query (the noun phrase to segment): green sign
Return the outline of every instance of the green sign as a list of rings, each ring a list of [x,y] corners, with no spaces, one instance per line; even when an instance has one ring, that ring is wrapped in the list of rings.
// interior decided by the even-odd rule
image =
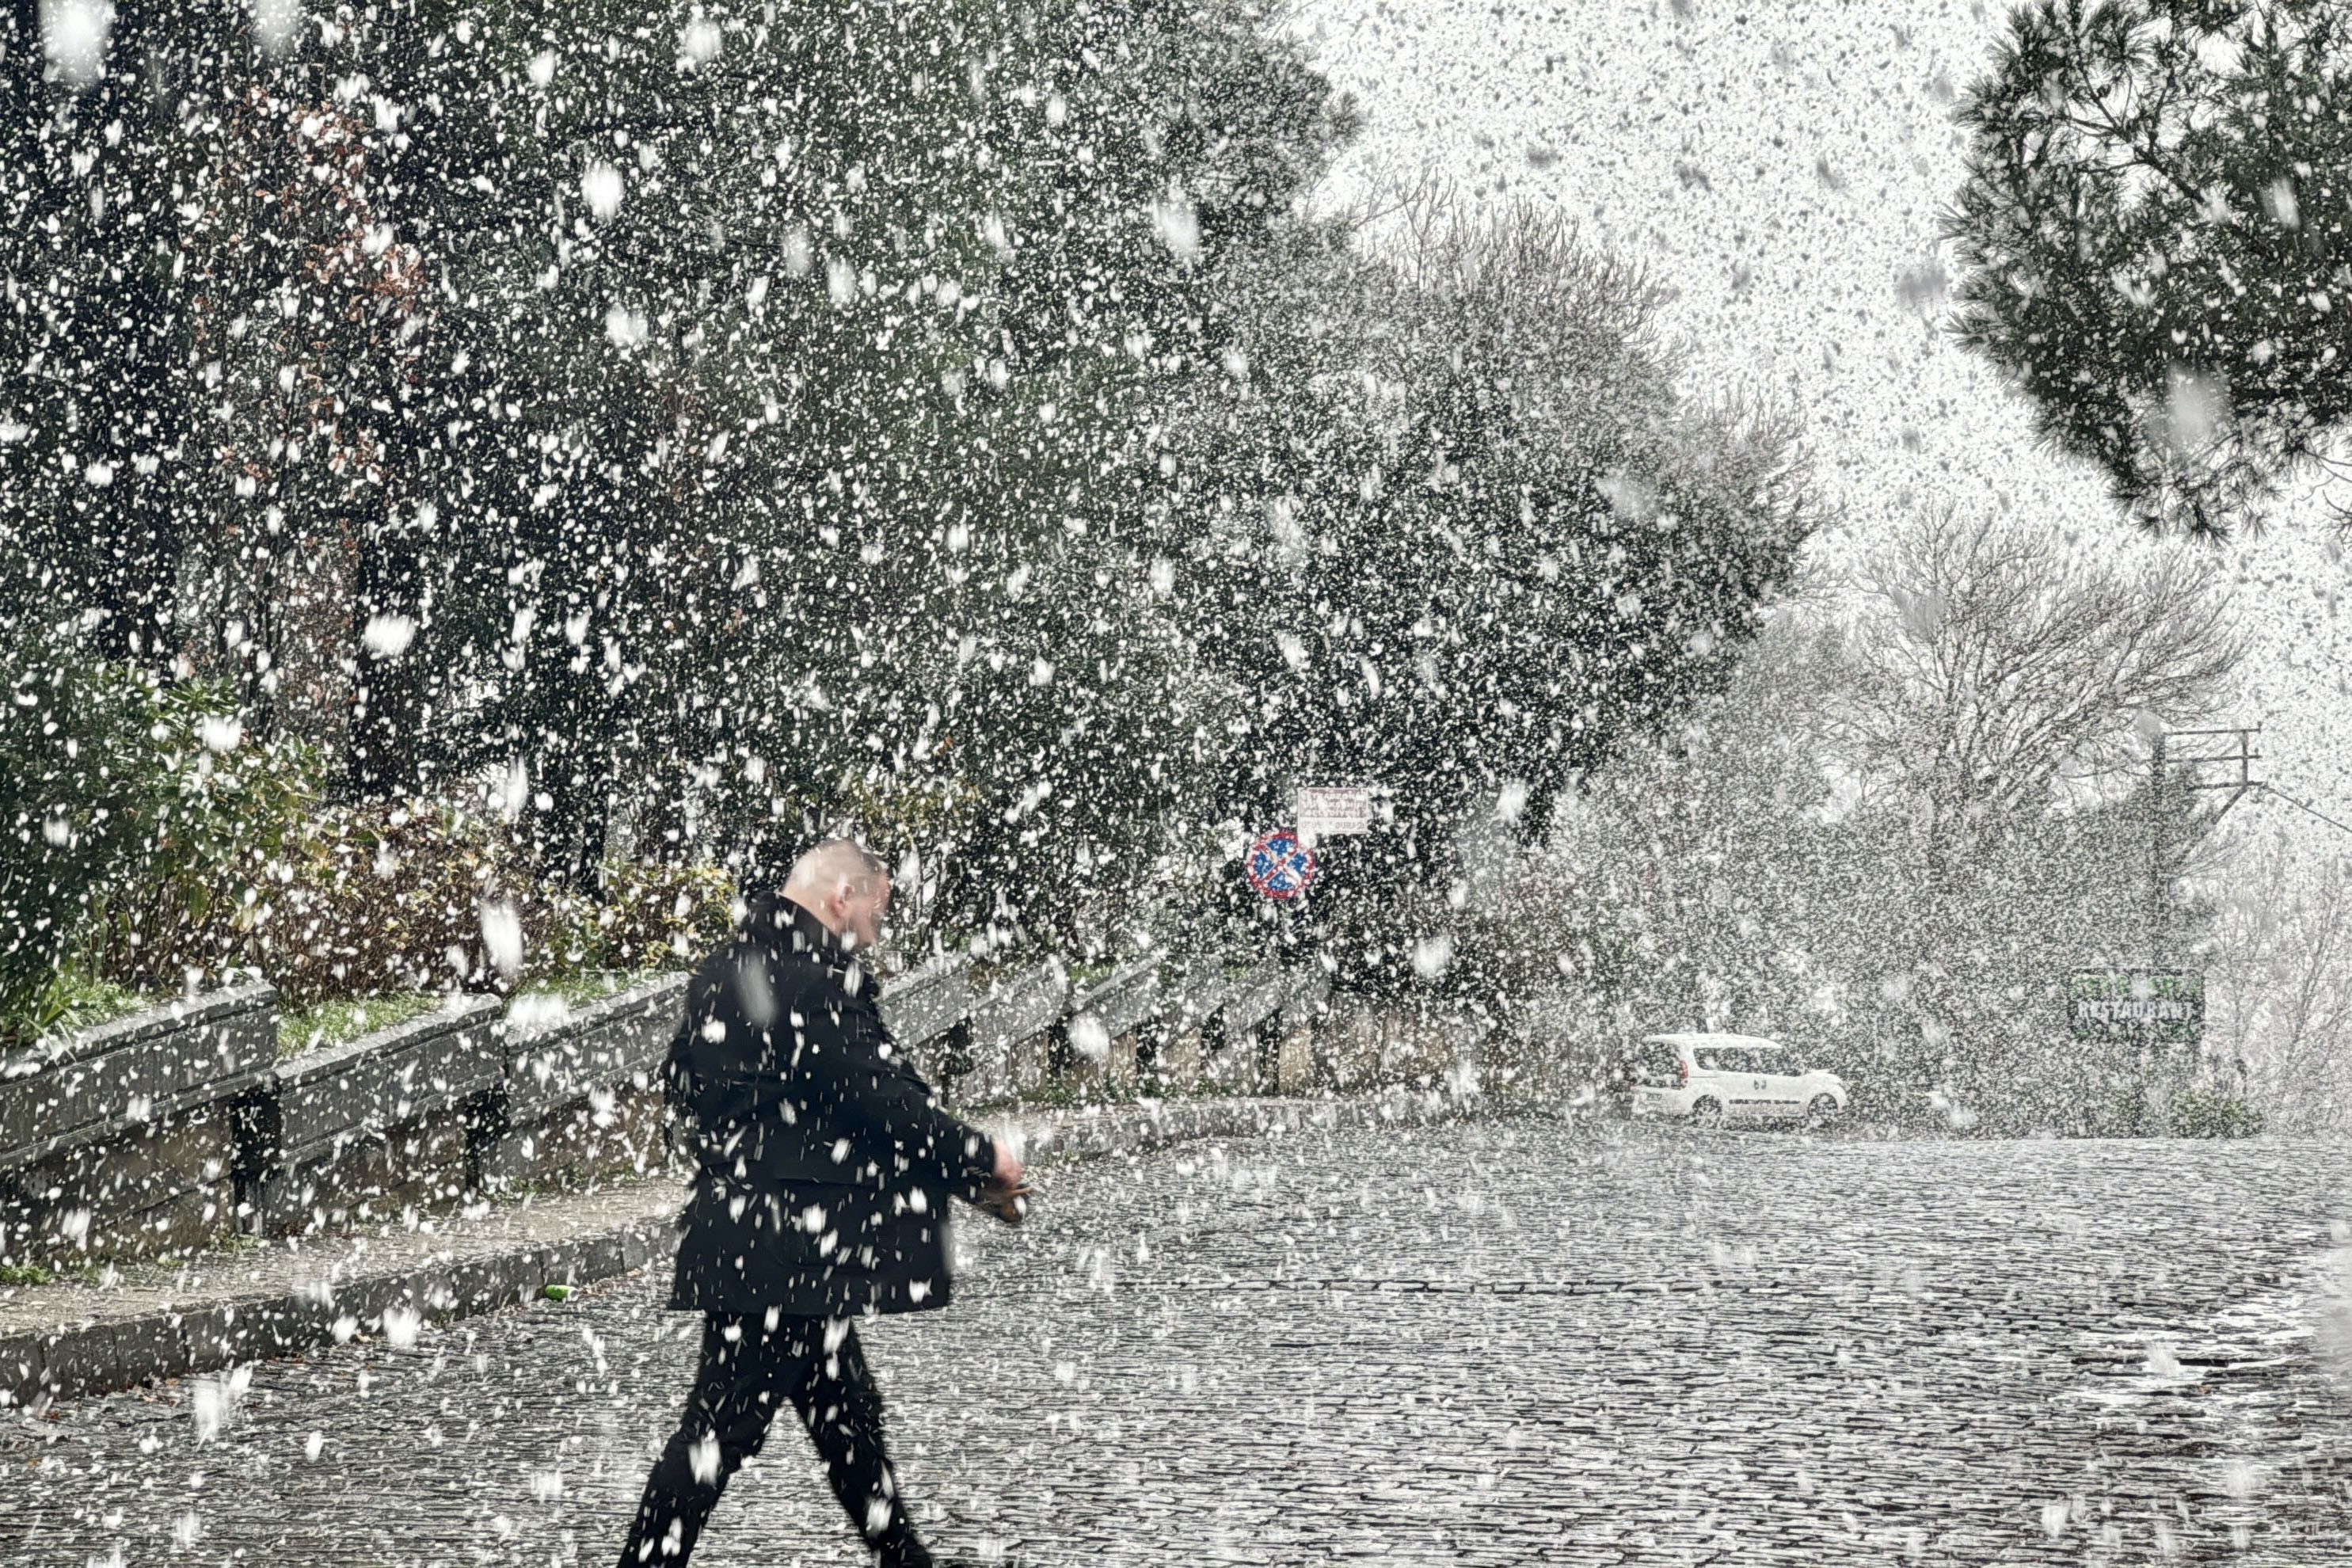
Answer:
[[[2178,1045],[2200,1044],[2205,1015],[2204,976],[2196,972],[2098,970],[2074,972],[2069,977],[2068,1005],[2070,1030],[2075,1038]]]

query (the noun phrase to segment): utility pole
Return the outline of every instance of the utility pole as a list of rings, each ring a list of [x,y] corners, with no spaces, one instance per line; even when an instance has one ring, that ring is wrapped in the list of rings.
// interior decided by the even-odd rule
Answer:
[[[2252,778],[2250,764],[2263,755],[2252,748],[2263,727],[2253,726],[2170,731],[2158,736],[2157,750],[2160,768],[2167,740],[2181,740],[2198,742],[2189,754],[2177,759],[2179,765],[2189,773],[2186,787],[2193,791],[2230,791],[2230,796],[2215,817],[2216,821],[2249,792],[2268,788],[2267,783]],[[2222,777],[2210,778],[2199,770],[2208,767],[2221,768]],[[2234,766],[2235,775],[2231,777],[2227,771]]]
[[[2228,798],[2205,826],[2210,827],[2248,794],[2269,786],[2252,776],[2252,764],[2263,757],[2254,748],[2261,726],[2249,726],[2157,732],[2152,742],[2150,910],[2149,950],[2152,972],[2164,972],[2173,954],[2168,945],[2171,883],[2166,828],[2167,791],[2177,770],[2179,786],[2191,792],[2226,791]],[[2156,1048],[2157,1024],[2150,1022],[2150,1056],[2161,1058]],[[2178,753],[2168,746],[2170,742],[2185,742]]]
[[[2167,731],[2158,730],[2152,738],[2148,948],[2151,968],[2161,970],[2168,961],[2171,883],[2166,821],[2167,796],[2179,773],[2179,786],[2191,792],[2227,791],[2229,797],[2210,821],[2215,823],[2249,793],[2269,787],[2252,774],[2252,763],[2263,755],[2253,749],[2262,726],[2250,726]],[[2188,742],[2179,754],[2169,749],[2173,742]]]
[[[2165,788],[2168,772],[2168,734],[2159,729],[2152,738],[2152,772],[2149,802],[2150,852],[2149,873],[2149,899],[2147,948],[2151,973],[2163,970],[2166,965],[2166,928],[2171,880],[2166,857],[2165,812]]]

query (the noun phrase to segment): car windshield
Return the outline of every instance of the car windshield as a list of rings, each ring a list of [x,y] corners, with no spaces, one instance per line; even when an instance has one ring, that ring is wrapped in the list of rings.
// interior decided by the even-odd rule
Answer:
[[[1660,1088],[1675,1088],[1680,1081],[1680,1061],[1676,1047],[1668,1043],[1653,1041],[1638,1046],[1633,1055],[1633,1075],[1635,1082],[1644,1087]]]

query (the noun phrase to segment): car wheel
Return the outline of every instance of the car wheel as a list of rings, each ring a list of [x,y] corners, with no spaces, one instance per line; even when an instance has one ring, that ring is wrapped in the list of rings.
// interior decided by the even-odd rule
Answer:
[[[1714,1129],[1722,1127],[1726,1120],[1722,1103],[1712,1098],[1703,1098],[1696,1102],[1690,1114],[1693,1124],[1705,1128]]]
[[[1808,1108],[1805,1122],[1809,1129],[1816,1131],[1823,1130],[1835,1121],[1839,1112],[1839,1107],[1833,1096],[1824,1093],[1814,1096]]]

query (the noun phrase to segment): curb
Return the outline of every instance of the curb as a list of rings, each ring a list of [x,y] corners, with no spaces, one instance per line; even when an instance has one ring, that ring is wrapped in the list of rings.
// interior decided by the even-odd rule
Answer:
[[[582,1284],[626,1273],[668,1254],[672,1222],[663,1219],[614,1227],[562,1243],[457,1259],[446,1256],[419,1267],[353,1278],[334,1287],[236,1297],[215,1303],[0,1340],[0,1406],[38,1406],[54,1400],[118,1391],[144,1381],[211,1372],[242,1362],[282,1356],[383,1329],[386,1313],[405,1311],[432,1321],[467,1316],[532,1299],[552,1284]]]
[[[536,1298],[551,1285],[576,1286],[614,1278],[667,1258],[675,1245],[674,1222],[666,1215],[639,1217],[563,1240],[468,1254],[443,1251],[422,1262],[352,1276],[336,1283],[226,1295],[185,1308],[0,1337],[0,1408],[44,1407],[53,1401],[119,1391],[146,1381],[215,1372],[237,1363],[280,1356],[384,1330],[386,1314],[438,1321],[486,1312]],[[1138,1106],[982,1118],[989,1131],[1019,1136],[1030,1159],[1073,1162],[1134,1154],[1203,1138],[1279,1136],[1300,1131],[1430,1125],[1475,1120],[1496,1108],[1456,1101],[1440,1092],[1391,1092],[1362,1100],[1147,1102]]]

